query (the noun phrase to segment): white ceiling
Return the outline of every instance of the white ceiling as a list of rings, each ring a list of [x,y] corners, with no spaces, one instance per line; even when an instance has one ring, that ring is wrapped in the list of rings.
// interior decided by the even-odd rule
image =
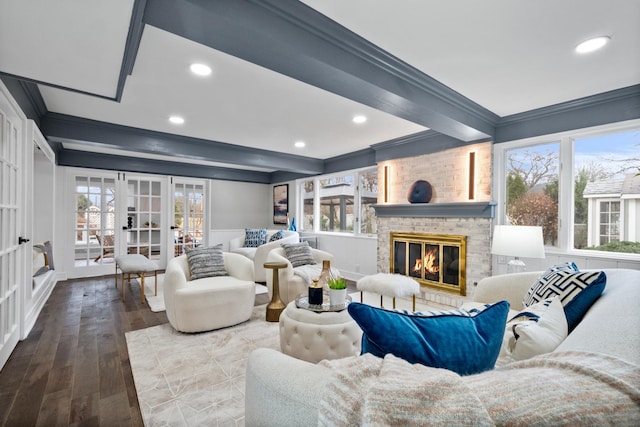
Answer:
[[[134,0],[20,0],[0,0],[0,71],[40,82],[39,88],[49,111],[140,128],[324,159],[368,147],[373,144],[425,130],[426,128],[279,74],[151,26],[145,26],[132,75],[127,78],[121,103],[55,87],[61,87],[114,98]],[[454,2],[417,0],[305,0],[303,2],[498,115],[504,116],[640,83],[640,1],[552,0],[458,0]],[[611,42],[604,50],[579,57],[572,49],[581,41],[596,35],[611,35]],[[192,75],[187,67],[193,62],[203,62],[214,68],[211,76],[203,78]],[[174,113],[185,117],[184,125],[170,125],[166,119]],[[350,121],[355,114],[365,114],[370,120],[358,126]],[[308,143],[304,150],[292,147],[298,139]]]

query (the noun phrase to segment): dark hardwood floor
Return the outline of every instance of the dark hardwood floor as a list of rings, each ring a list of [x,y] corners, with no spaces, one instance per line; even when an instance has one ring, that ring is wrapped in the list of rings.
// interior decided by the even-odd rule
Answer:
[[[27,339],[20,342],[0,373],[0,423],[4,426],[51,426],[58,425],[89,426],[143,425],[130,366],[125,338],[126,332],[168,322],[165,312],[152,313],[146,304],[140,304],[140,288],[134,283],[126,285],[126,302],[122,302],[120,292],[115,288],[113,276],[99,278],[68,280],[57,284]]]

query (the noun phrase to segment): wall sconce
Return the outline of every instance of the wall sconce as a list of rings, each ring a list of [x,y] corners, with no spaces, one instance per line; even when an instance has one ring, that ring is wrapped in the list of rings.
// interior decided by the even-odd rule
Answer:
[[[383,179],[384,183],[383,202],[388,204],[389,200],[389,167],[390,166],[386,165],[383,168]]]
[[[468,200],[475,200],[475,186],[476,154],[475,150],[468,153]]]

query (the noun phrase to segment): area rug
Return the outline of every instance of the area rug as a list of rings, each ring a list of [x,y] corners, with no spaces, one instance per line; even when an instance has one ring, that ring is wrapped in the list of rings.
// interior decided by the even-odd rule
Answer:
[[[145,426],[182,426],[207,425],[244,426],[244,399],[246,362],[250,352],[260,346],[279,350],[279,326],[277,322],[265,322],[266,305],[255,306],[250,320],[232,327],[204,333],[188,334],[176,332],[169,324],[165,324],[126,333],[126,339],[137,395]]]
[[[163,285],[164,274],[158,274],[158,291],[156,296],[155,293],[155,277],[145,277],[145,297],[149,307],[152,312],[158,312],[165,311],[165,307],[162,283]],[[266,286],[260,284],[256,284],[256,295],[265,294],[269,292]],[[135,279],[140,286],[140,278]]]

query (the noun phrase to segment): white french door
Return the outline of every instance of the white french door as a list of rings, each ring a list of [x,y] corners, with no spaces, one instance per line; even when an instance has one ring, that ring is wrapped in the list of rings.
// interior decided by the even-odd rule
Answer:
[[[20,310],[21,285],[23,284],[24,262],[24,257],[22,233],[23,200],[21,199],[23,184],[23,167],[22,134],[25,124],[24,119],[20,116],[18,107],[10,102],[8,92],[5,92],[4,86],[0,84],[0,369],[4,364],[19,340],[21,315]]]
[[[173,215],[173,224],[169,227],[172,231],[172,256],[178,256],[184,253],[184,248],[190,248],[199,246],[207,242],[207,232],[208,226],[206,223],[207,219],[206,210],[206,181],[172,177],[173,187],[172,197]]]
[[[164,251],[165,228],[164,224],[165,220],[163,200],[167,200],[164,196],[164,185],[167,179],[155,178],[125,174],[126,194],[126,223],[122,228],[125,232],[126,254],[142,254],[155,261],[160,266],[164,265],[166,258]]]
[[[70,168],[68,178],[73,187],[73,211],[71,215],[74,226],[71,238],[73,242],[73,260],[68,277],[84,277],[113,274],[115,270],[115,257],[121,254],[142,254],[153,260],[163,269],[166,264],[166,209],[166,184],[167,178],[96,170]]]

